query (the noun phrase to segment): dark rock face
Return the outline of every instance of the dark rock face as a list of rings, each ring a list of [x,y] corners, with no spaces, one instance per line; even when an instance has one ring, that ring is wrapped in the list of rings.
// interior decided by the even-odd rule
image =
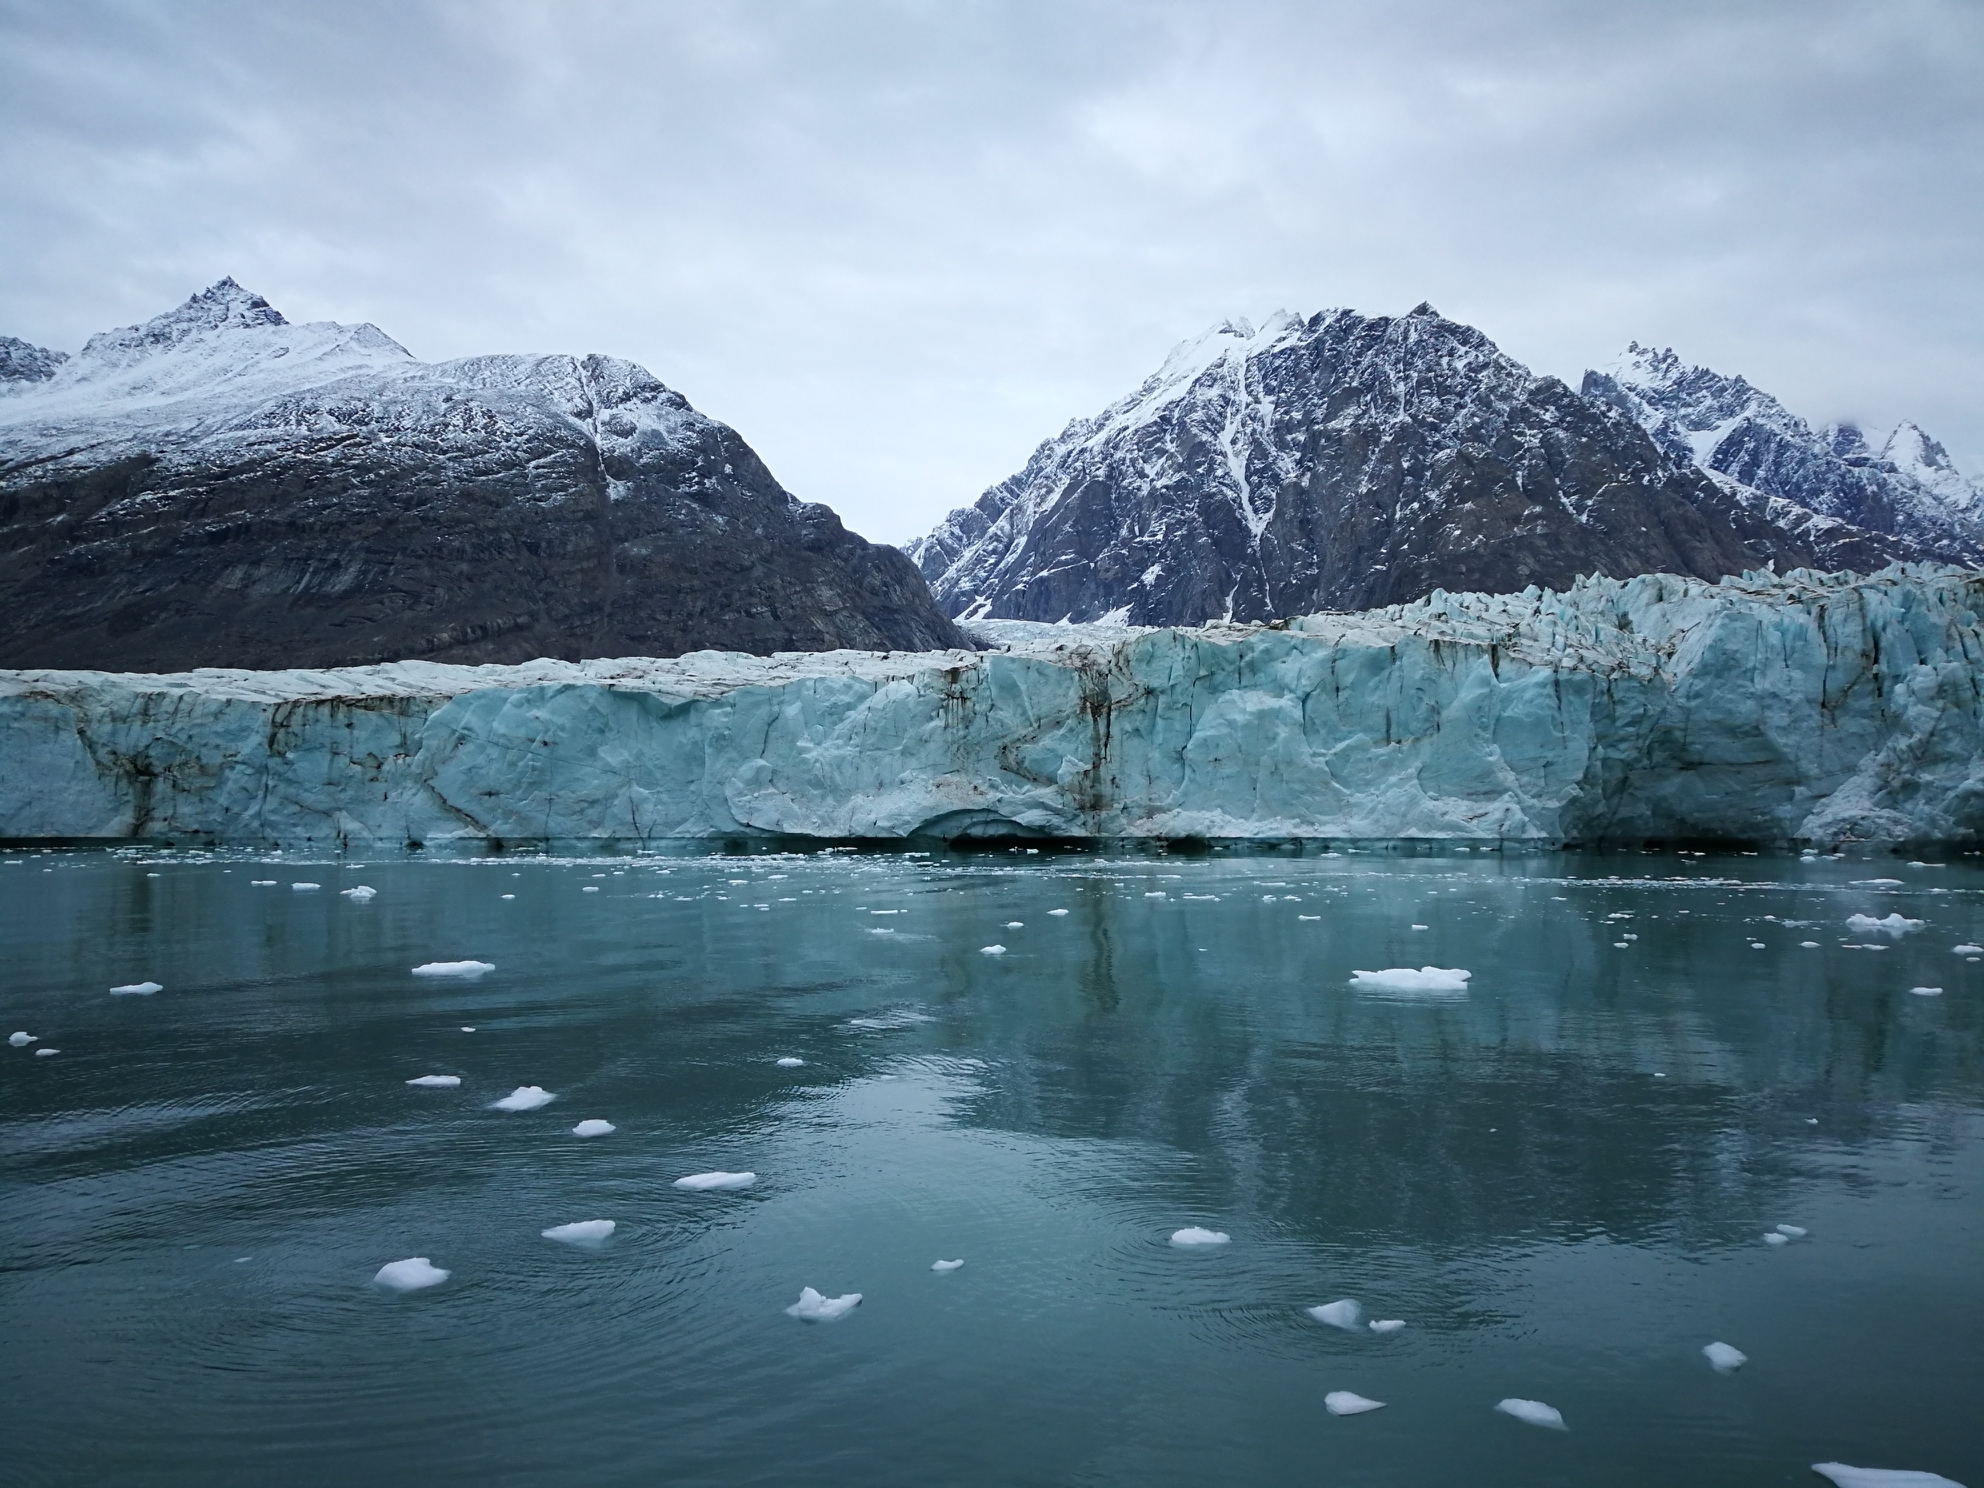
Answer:
[[[1926,554],[1906,539],[1866,533],[1836,520],[1789,523],[1760,497],[1750,504],[1660,448],[1630,416],[1516,364],[1477,331],[1421,306],[1402,318],[1369,318],[1344,310],[1253,327],[1233,322],[1182,348],[1136,393],[1042,445],[1025,468],[908,548],[944,608],[958,617],[1082,621],[1111,616],[1139,624],[1195,623],[1221,616],[1250,620],[1410,601],[1435,589],[1511,592],[1533,584],[1564,589],[1581,573],[1624,577],[1654,570],[1712,578],[1765,564],[1873,567]]]
[[[850,534],[827,507],[794,502],[734,430],[707,418],[637,365],[604,357],[506,356],[424,365],[371,326],[291,325],[259,298],[227,280],[146,326],[100,335],[55,375],[0,398],[0,596],[10,620],[0,638],[0,666],[161,670],[352,665],[392,659],[487,662],[734,650],[927,649],[967,645],[903,555]]]
[[[68,360],[65,353],[42,348],[14,337],[0,336],[0,384],[43,381],[53,376],[62,363]]]
[[[1813,428],[1746,380],[1683,364],[1673,352],[1633,344],[1613,367],[1584,374],[1583,393],[1632,415],[1674,460],[1696,463],[1740,499],[1774,498],[1870,532],[1905,539],[1936,558],[1971,565],[1984,558],[1977,519],[1958,489],[1967,485],[1949,464],[1946,450],[1911,424],[1902,424],[1878,455],[1858,428],[1849,424]]]

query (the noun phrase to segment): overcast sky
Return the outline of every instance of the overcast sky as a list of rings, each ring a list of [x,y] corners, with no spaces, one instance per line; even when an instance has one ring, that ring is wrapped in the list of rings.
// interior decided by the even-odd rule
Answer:
[[[751,442],[788,487],[878,540],[907,540],[1021,465],[1038,441],[1135,387],[1177,342],[1228,316],[1341,307],[1396,314],[1427,298],[1536,369],[1573,378],[1635,338],[1753,380],[1811,420],[1921,421],[1974,474],[1984,468],[1984,5],[1975,0],[1797,0],[1286,3],[591,3],[130,3],[0,0],[0,331],[73,352],[91,331],[145,319],[230,273],[293,318],[374,322],[424,359],[497,351],[602,351],[639,361]]]

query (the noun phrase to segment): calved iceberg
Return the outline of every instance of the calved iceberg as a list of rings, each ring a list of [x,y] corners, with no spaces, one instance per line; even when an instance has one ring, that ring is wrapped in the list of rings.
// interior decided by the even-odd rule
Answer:
[[[1768,841],[1971,840],[1984,822],[1984,576],[1918,564],[1871,576],[1755,573],[1714,583],[1659,575],[1495,596],[1434,594],[1415,604],[1273,624],[1154,629],[1005,624],[987,629],[991,652],[739,654],[472,667],[409,662],[355,669],[151,674],[0,671],[0,837],[144,838],[280,844],[793,838],[836,840],[986,836],[1243,840],[1428,838],[1549,843],[1698,838]]]

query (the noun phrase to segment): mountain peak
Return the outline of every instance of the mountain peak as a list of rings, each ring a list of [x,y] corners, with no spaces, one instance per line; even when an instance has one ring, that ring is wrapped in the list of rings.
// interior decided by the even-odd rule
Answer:
[[[1428,301],[1422,301],[1408,312],[1406,318],[1427,318],[1438,319],[1442,318],[1436,308]]]
[[[288,321],[263,298],[227,275],[181,304],[141,324],[104,332],[90,338],[83,348],[82,359],[97,363],[125,364],[210,333],[285,326]]]

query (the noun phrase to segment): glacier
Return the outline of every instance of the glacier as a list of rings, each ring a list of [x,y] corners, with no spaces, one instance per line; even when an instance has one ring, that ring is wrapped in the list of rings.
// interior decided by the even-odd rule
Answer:
[[[348,669],[131,674],[0,670],[0,835],[12,839],[139,839],[306,847],[369,844],[519,845],[557,841],[950,840],[993,837],[1239,841],[1441,839],[1549,844],[1700,838],[1774,842],[1973,841],[1984,821],[1984,574],[1912,563],[1870,575],[1754,572],[1713,582],[1670,575],[1582,579],[1564,591],[1449,595],[1359,613],[1187,628],[984,624],[980,651],[737,654],[468,666],[411,661]]]

